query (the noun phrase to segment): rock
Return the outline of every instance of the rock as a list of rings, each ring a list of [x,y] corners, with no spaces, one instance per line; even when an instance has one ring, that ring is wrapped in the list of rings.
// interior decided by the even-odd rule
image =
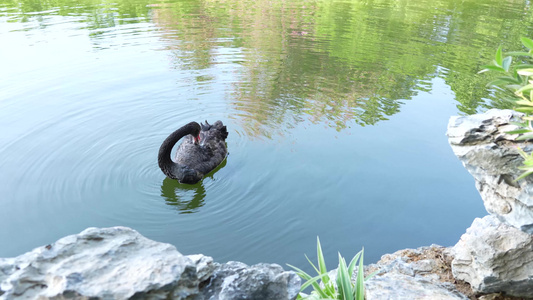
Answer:
[[[180,254],[173,246],[148,240],[135,231],[123,227],[105,228],[106,229],[89,228],[77,235],[68,236],[59,240],[54,244],[39,248],[18,257],[0,260],[0,289],[5,293],[2,297],[6,299],[13,299],[19,297],[33,298],[42,297],[47,298],[73,295],[106,298],[125,299],[141,293],[160,294],[177,293],[180,297],[185,298],[198,294],[198,279],[196,275],[196,266],[192,260]]]
[[[300,286],[300,280],[294,272],[286,272],[280,266],[263,264],[250,267],[240,263],[217,264],[213,262],[212,258],[201,255],[184,256],[178,252],[174,246],[149,240],[133,230],[125,227],[89,228],[79,234],[65,237],[53,244],[37,248],[30,252],[14,258],[0,258],[0,299],[99,299],[196,299],[294,299]]]
[[[468,282],[474,291],[482,293],[491,293],[502,292],[508,295],[519,297],[533,297],[533,236],[507,224],[503,223],[493,216],[487,216],[481,219],[476,218],[471,226],[452,249],[452,254],[454,258],[452,262],[452,271],[455,278]]]
[[[425,299],[429,300],[446,299],[457,299],[468,300],[469,298],[457,292],[454,293],[442,285],[434,283],[423,278],[417,277],[412,277],[404,274],[396,273],[387,273],[385,274],[369,280],[366,284],[366,299],[372,300],[374,299],[379,300],[383,299],[398,300],[403,299],[407,300],[416,299]]]
[[[300,278],[293,272],[285,272],[281,266],[274,264],[258,264],[251,267],[239,262],[232,261],[219,266],[214,273],[210,282],[203,290],[203,295],[205,299],[235,300],[244,299],[295,299],[299,293],[300,285]]]
[[[407,299],[411,300],[418,299],[460,299],[467,300],[469,298],[457,290],[456,286],[452,284],[451,272],[449,264],[450,259],[444,253],[445,248],[437,245],[433,245],[429,247],[424,247],[417,249],[407,249],[398,251],[393,254],[384,255],[378,263],[369,266],[365,273],[371,272],[374,270],[379,270],[375,276],[366,281],[365,285],[366,295],[366,299],[370,300],[377,299]]]
[[[510,122],[519,122],[523,114],[508,110],[490,110],[483,114],[461,117],[451,117],[447,134],[453,151],[474,178],[486,209],[492,215],[474,221],[472,225],[453,248],[452,272],[456,279],[463,280],[469,283],[476,293],[499,293],[519,297],[533,297],[533,233],[533,176],[518,181],[514,180],[523,172],[517,168],[522,165],[523,160],[518,151],[518,147],[529,153],[533,150],[531,142],[516,141],[517,135],[511,135],[506,132],[519,128]]]
[[[518,122],[523,114],[508,110],[490,110],[483,114],[459,117],[452,117],[449,122],[447,134],[452,150],[475,179],[476,186],[484,202],[485,207],[489,213],[504,222],[531,234],[533,233],[533,175],[517,182],[513,181],[523,172],[516,167],[522,165],[523,160],[517,149],[518,145],[528,153],[533,150],[533,145],[530,143],[514,141],[517,136],[505,133],[519,128],[509,122]]]

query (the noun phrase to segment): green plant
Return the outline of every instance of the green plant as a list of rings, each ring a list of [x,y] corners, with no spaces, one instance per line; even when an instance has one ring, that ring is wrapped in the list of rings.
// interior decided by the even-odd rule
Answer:
[[[508,52],[505,57],[501,46],[497,49],[494,61],[489,65],[482,66],[482,70],[479,73],[490,71],[502,74],[494,80],[488,83],[488,86],[493,86],[506,89],[512,92],[515,96],[513,100],[515,107],[513,109],[526,115],[522,117],[522,122],[512,123],[520,128],[506,133],[512,134],[522,134],[515,140],[528,140],[533,139],[533,64],[530,63],[533,58],[533,40],[528,38],[522,37],[520,42],[529,50],[526,52]],[[517,181],[533,174],[533,154],[529,155],[525,153],[522,149],[518,148],[520,154],[524,159],[524,164],[519,169],[525,171],[514,181]],[[516,65],[512,65],[514,56],[522,58],[522,62],[526,61],[528,63],[521,63]]]
[[[321,299],[364,300],[364,281],[372,277],[375,273],[371,274],[365,278],[363,272],[363,257],[364,249],[357,253],[347,266],[345,259],[338,253],[339,262],[336,279],[335,281],[331,279],[326,268],[325,262],[319,238],[317,236],[317,252],[318,268],[313,264],[307,256],[306,257],[309,262],[318,274],[314,278],[302,270],[289,264],[289,266],[295,270],[300,277],[306,281],[301,288],[301,292],[305,290],[307,287],[312,286],[313,290],[309,296],[302,293],[298,296],[298,299],[306,299],[310,300]],[[357,276],[354,284],[351,279],[356,265],[358,265]],[[321,284],[317,283],[320,279]]]
[[[529,154],[525,153],[522,149],[518,148],[518,150],[520,154],[524,159],[524,161],[523,166],[518,167],[519,169],[524,171],[524,173],[519,177],[515,180],[519,180],[533,174],[533,153]]]

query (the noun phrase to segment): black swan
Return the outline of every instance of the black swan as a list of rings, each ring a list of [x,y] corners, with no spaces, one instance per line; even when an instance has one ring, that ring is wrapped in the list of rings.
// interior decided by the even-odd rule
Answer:
[[[224,160],[227,155],[227,150],[225,140],[228,135],[227,129],[220,120],[211,125],[206,122],[200,125],[196,122],[191,122],[175,131],[167,137],[160,147],[158,157],[158,163],[160,168],[169,178],[176,179],[181,183],[195,184],[205,175],[214,169]],[[171,158],[171,152],[173,147],[179,140],[186,136],[181,145],[178,147],[175,162]]]

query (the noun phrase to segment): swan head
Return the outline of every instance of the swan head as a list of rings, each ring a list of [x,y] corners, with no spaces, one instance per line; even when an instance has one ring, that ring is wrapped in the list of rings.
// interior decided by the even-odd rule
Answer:
[[[191,122],[184,126],[186,128],[186,132],[193,136],[194,144],[198,145],[200,141],[200,133],[202,128],[201,127],[197,122]]]

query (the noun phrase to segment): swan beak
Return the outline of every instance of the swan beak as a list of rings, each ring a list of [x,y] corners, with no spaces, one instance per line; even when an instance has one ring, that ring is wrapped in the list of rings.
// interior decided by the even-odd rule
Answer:
[[[194,137],[194,142],[195,144],[199,144],[200,140],[200,135]]]

